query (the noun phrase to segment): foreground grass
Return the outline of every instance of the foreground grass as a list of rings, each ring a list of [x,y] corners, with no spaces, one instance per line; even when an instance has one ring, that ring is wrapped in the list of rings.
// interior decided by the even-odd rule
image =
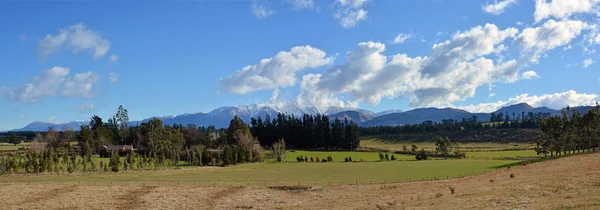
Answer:
[[[48,175],[36,176],[20,175],[4,177],[0,177],[0,183],[67,183],[92,185],[96,184],[101,185],[201,185],[205,186],[250,185],[294,185],[298,184],[309,185],[316,184],[320,185],[337,184],[374,183],[404,181],[465,176],[494,170],[497,166],[510,164],[516,161],[490,160],[478,160],[463,159],[459,160],[402,161],[345,163],[341,162],[325,163],[283,163],[279,164],[267,163],[247,164],[222,168],[212,167],[190,168],[175,170],[114,173],[100,173],[69,175]]]

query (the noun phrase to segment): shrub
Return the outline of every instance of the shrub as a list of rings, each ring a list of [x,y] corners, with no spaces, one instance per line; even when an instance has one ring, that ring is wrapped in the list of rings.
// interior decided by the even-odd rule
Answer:
[[[349,161],[349,162],[353,162],[352,158],[350,157],[348,157]]]
[[[427,158],[428,158],[426,153],[425,152],[423,148],[416,156],[415,158],[418,160],[427,160]]]
[[[314,160],[312,156],[310,159],[311,162],[314,162]],[[318,160],[317,159],[317,161],[318,161]]]
[[[306,155],[304,158],[304,162],[308,162],[308,157]]]
[[[320,162],[320,160],[317,156],[316,158],[316,162]]]
[[[345,162],[349,162],[348,157],[346,157],[345,160]]]
[[[331,155],[330,154],[327,158],[328,163],[329,162],[333,162],[333,159]]]
[[[390,160],[389,154],[387,152],[385,155],[385,160],[388,161]]]
[[[112,156],[111,154],[109,165],[110,167],[113,172],[118,172],[120,167],[120,159],[119,154],[113,151]]]
[[[515,174],[513,173],[512,173],[508,176],[511,178],[515,178]]]
[[[392,153],[391,158],[392,161],[398,160],[397,159]]]
[[[380,151],[379,156],[380,161],[384,161],[384,157],[383,152],[382,154]]]
[[[322,157],[321,162],[328,162],[328,160],[324,158],[323,159]]]
[[[450,189],[452,195],[453,194],[455,193],[455,187],[451,186],[449,186],[449,191]]]

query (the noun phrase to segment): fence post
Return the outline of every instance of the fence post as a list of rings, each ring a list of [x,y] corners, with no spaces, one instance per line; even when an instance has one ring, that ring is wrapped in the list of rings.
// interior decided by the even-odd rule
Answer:
[[[341,184],[342,186],[344,183],[342,179]]]
[[[316,186],[317,185],[315,180],[314,186]]]

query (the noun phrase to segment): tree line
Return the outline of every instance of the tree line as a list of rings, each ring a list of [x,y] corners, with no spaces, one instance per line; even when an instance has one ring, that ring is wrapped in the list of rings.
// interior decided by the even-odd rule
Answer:
[[[570,154],[578,152],[594,150],[600,146],[600,105],[596,104],[597,105],[583,116],[578,110],[568,107],[562,110],[561,115],[552,116],[544,119],[541,124],[542,135],[536,142],[536,150],[539,154],[554,156],[558,156]]]
[[[263,121],[262,117],[255,118],[251,118],[251,132],[261,144],[269,146],[280,139],[284,139],[289,148],[315,149],[326,150],[353,150],[359,147],[360,141],[360,129],[357,124],[345,118],[343,121],[337,118],[331,121],[329,117],[321,114],[314,115],[305,114],[301,117],[280,113],[272,120],[268,114]]]
[[[454,131],[471,130],[494,129],[501,128],[506,129],[510,128],[515,129],[538,129],[543,119],[551,116],[550,113],[536,113],[530,112],[526,114],[524,112],[517,116],[513,113],[512,119],[509,114],[497,113],[492,113],[490,119],[490,123],[483,123],[475,115],[469,118],[464,118],[460,121],[451,119],[444,119],[439,122],[435,122],[430,120],[417,124],[389,126],[379,126],[361,127],[360,130],[361,134],[368,135],[400,134],[419,133],[456,132]]]

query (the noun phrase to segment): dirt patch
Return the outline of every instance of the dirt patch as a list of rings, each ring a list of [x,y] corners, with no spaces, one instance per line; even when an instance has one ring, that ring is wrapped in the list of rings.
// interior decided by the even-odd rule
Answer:
[[[222,190],[218,191],[208,198],[208,207],[211,208],[215,208],[216,205],[220,199],[227,197],[237,192],[244,187],[232,187]]]
[[[65,186],[41,192],[38,193],[34,195],[34,197],[24,200],[21,204],[34,202],[35,203],[43,201],[52,199],[61,195],[61,194],[75,191],[77,188],[77,186],[68,185],[70,186]]]
[[[138,208],[144,204],[141,198],[146,195],[150,192],[154,190],[157,186],[146,186],[142,187],[137,187],[126,191],[125,195],[123,196],[115,197],[115,200],[121,201],[120,202],[119,206],[123,207],[123,209],[132,209],[137,207]]]
[[[321,189],[311,186],[270,186],[272,187],[268,187],[268,188],[276,190],[291,192],[301,192],[314,190]]]

